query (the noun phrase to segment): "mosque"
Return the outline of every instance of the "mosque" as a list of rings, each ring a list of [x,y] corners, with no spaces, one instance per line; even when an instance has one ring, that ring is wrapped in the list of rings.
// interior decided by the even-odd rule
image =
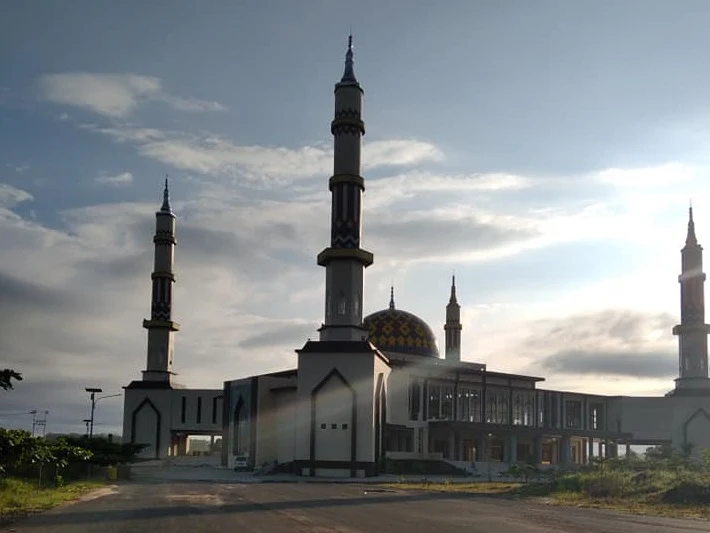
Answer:
[[[123,434],[126,441],[145,444],[144,457],[163,458],[187,453],[187,435],[221,436],[223,466],[253,469],[271,464],[303,476],[369,477],[383,472],[388,461],[443,461],[465,469],[470,463],[503,465],[519,461],[566,466],[586,463],[593,455],[616,456],[621,446],[666,444],[693,453],[710,447],[710,388],[707,341],[710,326],[705,323],[702,248],[697,242],[691,208],[679,282],[681,291],[681,323],[671,331],[679,337],[679,374],[672,391],[661,397],[606,396],[544,389],[542,377],[497,372],[480,363],[462,361],[460,309],[453,278],[445,316],[445,352],[441,358],[432,328],[414,314],[397,308],[392,294],[388,308],[362,318],[364,269],[373,264],[373,254],[361,248],[362,204],[365,181],[361,174],[361,139],[366,130],[361,116],[363,90],[354,73],[352,42],[350,37],[343,76],[335,86],[335,115],[330,127],[334,140],[334,170],[328,184],[332,197],[330,245],[317,256],[317,263],[325,269],[324,318],[317,340],[309,340],[297,351],[297,368],[227,381],[219,389],[189,389],[174,382],[174,335],[180,328],[172,317],[172,286],[174,282],[175,216],[170,205],[167,180],[162,207],[156,214],[155,253],[151,315],[142,325],[148,330],[147,364],[142,377],[125,387]]]

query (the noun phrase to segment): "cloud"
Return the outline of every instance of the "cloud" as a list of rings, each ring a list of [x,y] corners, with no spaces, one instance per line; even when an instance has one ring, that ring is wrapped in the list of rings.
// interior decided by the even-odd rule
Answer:
[[[273,323],[273,326],[265,331],[252,335],[242,340],[239,344],[240,347],[247,349],[290,345],[295,348],[301,346],[309,336],[315,338],[316,336],[315,329],[316,323],[301,321],[296,322],[279,322]]]
[[[140,104],[151,101],[163,102],[177,110],[188,111],[225,110],[224,106],[216,102],[203,101],[193,98],[185,98],[168,94],[161,90],[161,80],[155,77],[132,74],[92,73],[79,72],[44,74],[38,81],[41,96],[47,101],[82,108],[110,118],[123,118],[129,116]]]
[[[533,220],[515,219],[511,217],[498,217],[468,209],[451,207],[438,209],[405,212],[381,212],[372,217],[367,224],[366,237],[376,254],[381,254],[392,260],[413,262],[469,259],[482,258],[497,250],[501,251],[539,236]]]
[[[185,132],[167,131],[150,128],[142,128],[129,125],[104,127],[93,124],[83,124],[83,128],[109,136],[118,142],[133,142],[140,154],[178,169],[215,177],[231,178],[244,185],[270,187],[317,176],[328,176],[332,172],[333,148],[325,143],[293,148],[279,146],[239,145],[217,135],[195,135]],[[435,145],[423,141],[394,139],[375,141],[363,144],[363,166],[365,170],[388,166],[405,166],[425,162],[440,161],[444,156]]]
[[[0,209],[10,209],[23,202],[34,200],[33,199],[32,195],[23,190],[11,186],[7,184],[0,183]]]
[[[123,186],[131,184],[133,181],[133,177],[132,173],[128,172],[123,172],[116,175],[102,175],[96,178],[96,182],[100,184],[112,186]]]
[[[662,351],[641,352],[617,351],[592,351],[572,350],[559,352],[545,359],[540,367],[547,373],[575,375],[615,376],[645,378],[665,378],[670,379],[677,375],[678,365],[675,355],[671,349]]]
[[[364,143],[363,152],[363,164],[364,168],[375,168],[389,165],[396,166],[403,166],[416,164],[425,161],[432,161],[436,162],[444,160],[444,155],[440,149],[430,143],[413,140],[384,140]]]
[[[227,108],[223,105],[217,102],[200,100],[195,98],[185,98],[164,93],[155,99],[157,99],[166,103],[177,110],[190,112],[195,111],[225,111]]]
[[[460,199],[461,193],[492,193],[519,190],[533,186],[531,180],[522,176],[499,173],[483,174],[479,173],[450,175],[419,171],[415,171],[366,181],[367,194],[366,199],[367,205],[371,207],[382,208],[397,202],[406,201],[418,197],[422,197],[422,193],[429,193],[442,195],[451,194],[453,198]]]
[[[551,373],[569,375],[618,376],[648,378],[670,378],[677,373],[677,348],[669,333],[676,319],[667,313],[648,313],[634,310],[608,309],[562,319],[541,321],[531,324],[531,328],[539,328],[543,330],[532,334],[520,344],[528,355],[537,354],[535,367]]]

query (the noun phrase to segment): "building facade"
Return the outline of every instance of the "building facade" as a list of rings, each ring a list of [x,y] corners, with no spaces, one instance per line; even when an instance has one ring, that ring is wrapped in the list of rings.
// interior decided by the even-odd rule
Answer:
[[[679,375],[673,391],[663,397],[602,396],[541,388],[544,378],[496,372],[484,364],[462,361],[462,328],[454,278],[445,312],[445,355],[441,358],[433,330],[415,314],[396,308],[393,289],[388,307],[363,318],[364,269],[373,264],[374,256],[361,247],[365,179],[361,175],[361,139],[365,132],[362,110],[363,88],[355,77],[352,44],[349,40],[342,79],[334,86],[335,108],[331,129],[334,139],[333,175],[327,181],[331,194],[331,237],[329,245],[317,256],[317,263],[325,269],[324,316],[317,341],[308,341],[297,351],[298,363],[295,369],[225,381],[221,389],[195,391],[173,383],[173,335],[180,327],[172,321],[173,254],[175,245],[175,217],[170,208],[166,182],[164,205],[157,214],[151,319],[143,322],[148,331],[148,354],[143,379],[127,386],[124,411],[124,438],[148,444],[144,456],[160,458],[181,453],[183,435],[218,434],[222,437],[222,464],[227,467],[254,468],[277,465],[303,476],[373,476],[382,471],[385,459],[437,459],[464,467],[473,463],[503,465],[519,461],[566,466],[586,463],[592,456],[617,456],[620,446],[669,444],[693,452],[710,447],[710,382],[707,368],[707,335],[710,327],[704,323],[704,273],[691,210],[685,247],[682,252],[681,295],[681,322],[672,332],[679,337]]]

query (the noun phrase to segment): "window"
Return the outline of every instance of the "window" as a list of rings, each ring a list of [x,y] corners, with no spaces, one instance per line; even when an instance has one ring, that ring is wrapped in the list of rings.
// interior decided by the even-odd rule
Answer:
[[[181,402],[181,423],[185,423],[186,419],[186,398],[187,397],[183,396]]]
[[[419,420],[419,414],[421,406],[421,390],[420,383],[415,380],[410,385],[410,392],[409,396],[410,404],[410,420]]]
[[[336,429],[338,428],[338,424],[337,423],[333,423],[332,425],[331,423],[331,429]]]
[[[496,424],[509,424],[509,392],[505,390],[490,389],[487,391],[486,402],[486,422]]]
[[[480,390],[471,388],[461,388],[458,393],[458,411],[457,415],[459,420],[467,422],[480,422],[481,419],[480,414],[481,403],[480,405]]]
[[[341,292],[338,299],[337,309],[337,313],[340,315],[344,315],[346,314],[347,306],[347,300],[344,292]]]
[[[441,385],[429,385],[428,408],[428,419],[435,420],[439,418],[441,398]]]
[[[344,423],[343,425],[342,423],[342,428],[343,430],[347,430],[348,428],[348,424]]]
[[[558,398],[557,394],[550,394],[549,401],[550,399],[550,422],[549,427],[554,428],[559,428],[558,407]]]
[[[202,399],[201,397],[197,397],[197,404],[196,419],[196,423],[199,424],[201,423],[202,411]]]
[[[326,429],[327,427],[328,426],[324,423],[321,423],[321,424],[320,428],[322,429]]]
[[[217,422],[217,407],[218,397],[213,397],[212,406],[212,424],[216,424]]]
[[[513,395],[513,425],[534,426],[534,398],[533,393],[526,391],[516,391]]]
[[[569,400],[565,402],[565,427],[569,429],[581,429],[582,425],[582,406],[580,401],[574,400]]]
[[[442,389],[441,414],[441,419],[446,420],[453,420],[453,387],[449,386],[443,386]]]
[[[604,405],[599,403],[594,403],[590,405],[590,428],[593,430],[599,430],[604,429]]]

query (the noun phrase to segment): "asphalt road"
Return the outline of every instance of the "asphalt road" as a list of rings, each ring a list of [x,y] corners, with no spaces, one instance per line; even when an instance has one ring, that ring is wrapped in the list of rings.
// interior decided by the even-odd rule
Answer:
[[[11,527],[19,533],[168,533],[175,532],[210,533],[240,531],[248,532],[371,533],[461,532],[528,533],[574,532],[579,533],[667,533],[710,532],[710,521],[679,520],[636,516],[607,511],[545,506],[539,503],[466,495],[391,491],[378,492],[376,487],[348,484],[294,483],[237,484],[206,482],[133,482],[117,486],[109,494],[86,501],[82,501],[23,520]]]

